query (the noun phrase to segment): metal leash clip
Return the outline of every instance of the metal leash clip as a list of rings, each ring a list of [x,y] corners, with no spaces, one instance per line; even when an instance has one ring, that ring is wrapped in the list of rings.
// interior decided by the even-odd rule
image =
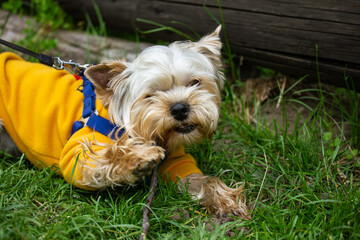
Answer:
[[[1,44],[15,50],[26,54],[35,58],[39,60],[39,62],[48,66],[51,66],[59,70],[65,69],[69,71],[70,73],[74,74],[78,74],[82,72],[85,69],[92,65],[93,64],[88,64],[82,65],[73,61],[73,60],[68,61],[64,61],[62,60],[58,57],[53,57],[43,54],[36,53],[30,50],[17,45],[7,41],[0,39],[0,44]]]
[[[65,69],[71,73],[74,74],[78,74],[84,70],[85,69],[92,65],[93,64],[86,64],[82,65],[73,61],[73,60],[66,61],[62,60],[58,57],[53,57],[54,62],[53,65],[54,68],[60,70]]]

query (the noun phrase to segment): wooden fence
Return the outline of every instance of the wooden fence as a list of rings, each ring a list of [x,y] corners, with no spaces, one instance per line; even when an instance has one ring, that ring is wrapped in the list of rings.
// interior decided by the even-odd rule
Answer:
[[[317,68],[322,81],[343,86],[345,85],[344,74],[352,77],[357,89],[360,89],[360,0],[354,0],[341,1],[335,0],[324,0],[320,1],[306,0],[299,1],[291,0],[221,0],[221,5],[228,38],[233,52],[241,56],[246,63],[252,63],[275,69],[299,77],[309,74],[309,78],[317,79]],[[136,20],[140,18],[175,27],[186,33],[191,34],[185,24],[201,34],[205,34],[216,28],[217,24],[210,16],[207,11],[211,12],[217,19],[221,19],[217,0],[207,0],[205,8],[204,0],[95,0],[97,5],[108,28],[132,31],[137,27],[143,29],[150,29],[155,27]],[[88,12],[93,21],[97,19],[94,9],[93,1],[83,0],[58,0],[61,6],[76,19],[84,19],[84,13]],[[177,35],[170,32],[158,32],[154,37],[169,41],[182,39]],[[171,23],[177,20],[185,25]]]

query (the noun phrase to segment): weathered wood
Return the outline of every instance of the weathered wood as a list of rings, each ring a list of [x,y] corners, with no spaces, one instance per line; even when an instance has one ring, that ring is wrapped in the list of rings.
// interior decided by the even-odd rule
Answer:
[[[109,59],[124,58],[130,61],[134,60],[138,52],[151,45],[144,43],[137,43],[114,38],[109,37],[107,38],[99,36],[93,36],[85,32],[77,31],[58,30],[56,33],[52,33],[54,38],[58,39],[57,49],[43,52],[52,56],[58,56],[64,60],[68,60],[72,59],[80,63],[97,63],[104,59]],[[27,16],[20,16],[12,14],[6,25],[3,33],[0,37],[5,40],[15,43],[24,38],[24,29],[30,26],[34,26],[35,21]],[[0,27],[1,29],[9,12],[0,9]],[[8,48],[0,46],[0,51],[8,51]],[[42,37],[40,32],[38,38],[41,39]],[[24,57],[27,57],[18,52],[16,52]],[[26,22],[32,22],[29,26]]]
[[[222,0],[221,5],[229,41],[233,51],[244,56],[245,60],[283,71],[298,76],[309,73],[311,77],[317,77],[316,62],[316,53],[318,55],[320,75],[323,81],[340,85],[344,85],[344,72],[352,76],[358,89],[360,89],[360,0],[350,0],[343,2],[332,0],[315,1],[309,0],[298,1],[290,0],[275,0],[271,1],[259,0]],[[204,34],[214,29],[217,25],[204,9],[203,0],[97,0],[96,3],[99,7],[103,18],[109,28],[122,29],[133,31],[134,26],[144,29],[150,29],[155,27],[135,21],[138,17],[167,25],[175,26],[185,33],[191,33],[187,28],[178,24],[170,24],[174,20],[181,22],[189,26],[201,34]],[[89,13],[92,18],[96,19],[92,1],[82,0],[58,0],[64,9],[76,18],[83,18],[80,11]],[[208,0],[206,4],[209,11],[213,13],[216,18],[220,19],[217,0]],[[174,33],[162,32],[153,36],[171,41],[179,38]]]

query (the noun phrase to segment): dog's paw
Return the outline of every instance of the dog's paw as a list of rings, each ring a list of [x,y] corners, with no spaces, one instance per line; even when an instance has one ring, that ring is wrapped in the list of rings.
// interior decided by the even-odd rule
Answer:
[[[224,217],[228,215],[234,215],[246,219],[250,219],[251,217],[246,204],[246,200],[243,191],[243,186],[236,188],[230,188],[225,185],[221,180],[215,177],[203,176],[196,174],[192,175],[194,176],[188,176],[187,178],[183,179],[182,184],[188,184],[188,192],[200,201],[200,204],[206,207],[210,213],[215,215]]]
[[[151,174],[153,170],[156,166],[156,161],[155,159],[150,162],[143,162],[138,164],[136,168],[133,172],[134,175],[137,176],[141,177],[142,176],[146,176]]]
[[[200,203],[205,206],[212,213],[221,216],[234,215],[246,219],[251,219],[246,203],[245,197],[243,193],[243,186],[236,188],[230,188],[225,185],[221,180],[215,177],[210,179],[210,177],[204,181],[201,191],[202,195],[200,198]]]
[[[159,164],[164,157],[166,155],[164,154],[165,150],[163,148],[156,146],[144,144],[142,145],[136,145],[140,148],[138,154],[136,154],[132,160],[133,165],[134,163],[132,174],[139,180],[151,174],[156,165]]]

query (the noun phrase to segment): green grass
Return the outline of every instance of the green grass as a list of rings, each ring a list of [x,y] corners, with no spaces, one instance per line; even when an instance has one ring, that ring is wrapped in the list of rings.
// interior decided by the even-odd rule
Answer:
[[[311,121],[304,123],[302,130],[295,133],[285,133],[280,126],[270,128],[261,122],[248,124],[238,112],[239,98],[229,86],[224,97],[221,118],[218,130],[213,139],[188,149],[198,161],[200,167],[204,172],[221,177],[229,185],[238,182],[246,182],[246,195],[249,205],[253,208],[252,219],[248,221],[238,219],[221,226],[216,226],[212,232],[206,231],[206,224],[211,216],[187,195],[179,194],[173,184],[160,183],[153,203],[149,238],[154,239],[224,239],[225,232],[241,227],[246,227],[247,231],[235,231],[233,238],[264,239],[360,239],[360,208],[359,158],[348,157],[348,146],[350,139],[345,142],[341,136],[329,136],[319,126],[328,121],[320,114],[315,114]],[[137,239],[141,231],[142,209],[149,189],[143,185],[133,188],[123,188],[109,189],[99,192],[88,192],[73,187],[67,183],[51,169],[39,170],[31,165],[25,158],[17,159],[3,154],[0,161],[0,239]],[[180,220],[173,220],[172,216],[180,210],[189,211],[189,216]],[[284,97],[284,101],[290,100]]]
[[[233,112],[223,112],[223,124],[232,126],[226,136],[219,134],[226,139],[231,139],[231,147],[226,143],[234,157],[219,156],[225,164],[222,168],[230,167],[234,172],[229,174],[230,179],[234,178],[247,182],[247,199],[256,206],[253,213],[253,219],[248,222],[251,231],[244,235],[266,239],[280,238],[285,239],[355,239],[360,238],[360,230],[359,225],[360,215],[358,209],[360,205],[359,174],[359,157],[347,159],[349,139],[346,143],[341,135],[334,137],[338,140],[336,144],[332,140],[324,139],[324,123],[332,124],[321,115],[314,113],[313,119],[301,125],[302,132],[289,133],[282,131],[279,127],[271,129],[260,122],[256,124],[248,124],[240,117],[234,114],[236,107]],[[218,172],[217,168],[209,170]],[[359,126],[356,122],[354,129]],[[345,159],[345,163],[339,164]],[[320,101],[319,105],[324,104]],[[215,166],[219,166],[218,162]]]
[[[223,96],[222,110],[218,129],[214,137],[188,149],[197,160],[200,168],[207,174],[219,176],[229,185],[241,182],[245,183],[245,194],[249,205],[252,210],[252,219],[247,221],[240,219],[218,226],[214,225],[212,231],[208,230],[210,215],[186,194],[179,194],[174,184],[160,183],[154,199],[150,223],[149,239],[227,239],[230,231],[233,239],[360,239],[360,179],[359,141],[360,134],[359,113],[360,95],[348,89],[334,89],[330,91],[320,88],[297,89],[296,86],[301,80],[292,85],[283,93],[267,101],[267,104],[276,103],[281,95],[282,118],[286,120],[288,116],[285,106],[304,106],[310,113],[303,123],[297,118],[294,131],[287,131],[288,123],[266,122],[266,116],[256,104],[247,102],[240,91],[242,84],[238,77],[240,71],[232,61],[233,55],[226,45],[226,62],[232,63],[227,73],[235,80],[226,83]],[[68,184],[56,173],[56,169],[38,170],[24,157],[17,159],[1,152],[0,159],[0,239],[138,239],[141,232],[142,211],[148,192],[148,186],[142,185],[132,188],[121,187],[95,192],[90,192],[78,189]],[[180,212],[185,212],[189,215],[176,220],[172,217]],[[351,128],[350,134],[346,134],[343,128],[347,123]],[[247,108],[254,113],[250,118],[245,113]],[[345,76],[350,86],[351,79]],[[313,101],[314,105],[309,105],[307,101]],[[102,32],[107,30],[102,26]],[[258,101],[255,95],[254,102]]]

